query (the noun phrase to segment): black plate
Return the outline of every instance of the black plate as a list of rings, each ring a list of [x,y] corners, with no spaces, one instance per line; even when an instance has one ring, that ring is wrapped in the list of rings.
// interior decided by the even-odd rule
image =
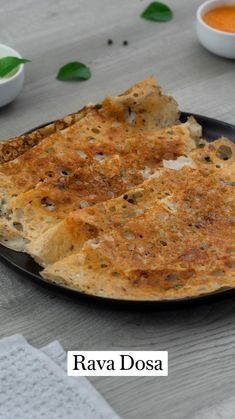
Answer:
[[[86,294],[65,286],[49,282],[40,276],[40,272],[42,269],[30,256],[24,253],[14,251],[0,245],[0,257],[14,268],[39,282],[48,286],[56,288],[64,292],[68,292],[81,297],[88,297],[99,301],[114,304],[112,303],[117,303],[120,305],[139,307],[166,307],[185,304],[190,304],[194,302],[208,302],[223,297],[229,297],[233,293],[235,293],[235,288],[195,297],[182,298],[173,300],[167,300],[155,301],[151,300],[147,301],[145,300],[141,301],[123,300],[95,296],[91,294]],[[193,115],[203,128],[203,135],[208,141],[212,141],[221,136],[229,137],[235,144],[235,126],[227,123],[200,115],[182,112],[180,121],[185,122],[188,116]]]

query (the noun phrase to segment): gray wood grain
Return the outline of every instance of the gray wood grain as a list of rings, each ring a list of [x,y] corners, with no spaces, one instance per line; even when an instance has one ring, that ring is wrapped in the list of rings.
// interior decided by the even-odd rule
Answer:
[[[199,45],[195,31],[195,11],[201,0],[168,0],[174,11],[174,21],[165,24],[148,22],[139,18],[139,14],[147,4],[147,0],[116,1],[104,0],[0,0],[0,14],[1,42],[13,46],[33,62],[26,66],[26,77],[24,89],[15,102],[0,110],[0,138],[7,138],[74,111],[90,101],[98,101],[107,94],[120,92],[134,82],[152,73],[169,94],[173,94],[180,104],[181,109],[203,114],[230,122],[235,124],[235,63],[210,54]],[[67,296],[39,285],[1,263],[0,268],[0,336],[21,332],[33,345],[44,345],[57,338],[66,349],[104,349],[169,350],[169,376],[160,378],[92,378],[93,383],[123,418],[134,419],[190,419],[202,411],[227,400],[235,392],[235,297],[216,303],[179,309],[147,312],[119,310],[114,307],[107,307]],[[79,60],[89,65],[93,74],[92,80],[82,83],[61,83],[54,78],[58,68],[70,60]],[[113,38],[113,46],[107,46],[107,38]],[[123,47],[122,41],[127,39],[130,45]]]

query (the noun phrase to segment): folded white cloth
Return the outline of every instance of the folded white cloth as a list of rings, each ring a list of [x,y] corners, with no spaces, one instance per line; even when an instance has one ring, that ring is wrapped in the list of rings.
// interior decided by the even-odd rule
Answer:
[[[0,419],[10,419],[14,418],[21,419],[118,419],[119,417],[85,377],[68,377],[66,373],[66,354],[60,344],[56,341],[41,349],[37,349],[30,345],[28,343],[22,335],[15,335],[8,338],[4,338],[0,340]]]

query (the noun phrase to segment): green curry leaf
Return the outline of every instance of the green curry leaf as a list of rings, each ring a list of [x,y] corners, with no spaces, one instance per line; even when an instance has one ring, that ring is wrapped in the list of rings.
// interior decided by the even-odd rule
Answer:
[[[23,64],[29,62],[30,62],[30,60],[13,56],[8,56],[6,57],[0,58],[0,78],[2,78],[8,75],[21,64]]]
[[[67,64],[60,68],[57,75],[57,79],[63,81],[79,81],[86,80],[90,79],[91,75],[91,71],[90,70],[85,64],[78,62],[72,62]]]
[[[171,20],[173,16],[173,13],[171,9],[166,5],[160,2],[153,2],[142,12],[141,17],[148,20],[165,22]]]

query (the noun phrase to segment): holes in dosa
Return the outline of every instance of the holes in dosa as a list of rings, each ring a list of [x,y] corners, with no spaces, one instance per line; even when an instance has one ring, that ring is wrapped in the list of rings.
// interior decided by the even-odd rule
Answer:
[[[208,163],[211,163],[212,162],[210,156],[204,156],[204,161]]]
[[[123,233],[124,238],[128,240],[134,240],[135,238],[134,232],[133,234],[131,231],[127,231]]]
[[[102,153],[98,153],[94,155],[93,159],[97,161],[99,161],[104,160],[107,156],[108,158],[108,156]]]
[[[90,204],[86,201],[80,201],[80,207],[81,209],[89,206]]]
[[[65,168],[64,167],[61,171],[61,175],[64,176],[68,176],[72,173],[71,172],[69,169]]]
[[[99,134],[100,132],[101,131],[97,128],[92,128],[91,131],[96,134]]]
[[[45,173],[46,175],[47,176],[51,178],[56,174],[52,171],[49,171]]]
[[[14,228],[18,231],[23,231],[23,227],[21,223],[19,222],[13,222],[13,224]]]
[[[217,150],[216,155],[218,158],[225,161],[230,159],[232,156],[232,150],[229,146],[223,145],[221,145]]]
[[[77,154],[83,159],[86,160],[88,157],[86,153],[80,149],[76,150]]]
[[[125,194],[122,198],[131,204],[137,205],[143,197],[144,193],[144,190],[138,190],[131,193]]]
[[[96,138],[94,137],[89,136],[88,138],[87,136],[87,142],[92,144],[96,142]]]
[[[178,275],[175,273],[171,273],[167,275],[165,279],[168,281],[176,281],[178,279]]]
[[[56,208],[56,206],[54,202],[47,197],[45,197],[41,199],[41,203],[42,207],[44,207],[51,211],[54,211]]]

